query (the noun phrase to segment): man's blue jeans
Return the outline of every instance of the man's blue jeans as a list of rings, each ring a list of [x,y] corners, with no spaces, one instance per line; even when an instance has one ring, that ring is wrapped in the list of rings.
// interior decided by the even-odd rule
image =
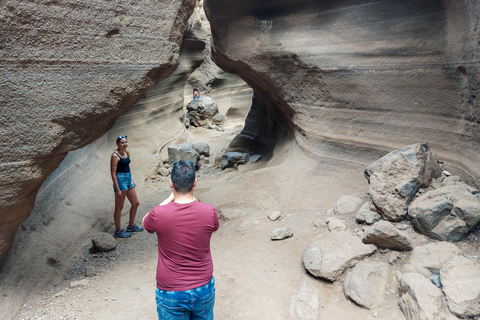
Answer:
[[[169,291],[156,289],[156,295],[157,309],[159,320],[214,320],[213,312],[215,297],[215,292],[214,279],[212,276],[212,280],[203,286],[193,289],[182,291]]]

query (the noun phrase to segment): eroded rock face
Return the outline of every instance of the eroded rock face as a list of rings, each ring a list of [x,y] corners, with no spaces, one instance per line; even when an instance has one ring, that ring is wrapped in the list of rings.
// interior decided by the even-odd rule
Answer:
[[[3,167],[0,173],[1,188],[0,197],[0,217],[3,222],[0,228],[0,267],[4,261],[18,227],[29,215],[39,188],[48,175],[55,170],[69,151],[82,147],[98,138],[110,128],[118,116],[125,111],[150,87],[173,72],[178,64],[178,58],[185,23],[193,11],[195,4],[193,0],[161,1],[146,3],[126,1],[104,2],[74,2],[70,1],[34,3],[26,0],[14,1],[2,1],[0,5],[0,32],[2,39],[0,50],[0,97],[2,126],[0,137],[0,161]]]
[[[232,151],[259,153],[248,149],[271,146],[280,132],[293,133],[301,149],[315,156],[338,160],[373,161],[391,150],[422,141],[428,141],[455,174],[480,176],[480,164],[477,160],[480,144],[479,57],[478,42],[480,38],[479,3],[475,1],[452,2],[422,0],[413,2],[385,1],[284,1],[262,0],[244,1],[205,0],[206,12],[212,27],[214,61],[225,70],[237,74],[254,89],[256,100],[246,122],[245,129],[231,144]]]

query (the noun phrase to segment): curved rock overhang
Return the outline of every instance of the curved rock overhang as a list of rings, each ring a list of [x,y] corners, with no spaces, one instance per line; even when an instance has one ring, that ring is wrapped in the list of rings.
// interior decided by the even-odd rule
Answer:
[[[68,152],[87,145],[105,133],[113,124],[120,114],[126,111],[146,90],[171,74],[178,65],[178,57],[186,22],[193,12],[195,5],[195,0],[157,1],[148,3],[127,1],[47,1],[8,0],[0,2],[0,121],[0,220],[0,267],[4,262],[12,245],[16,230],[31,212],[36,195],[43,181],[57,168]]]
[[[416,1],[329,0],[325,1],[205,0],[205,9],[212,28],[212,56],[222,69],[236,74],[251,86],[261,101],[247,119],[245,132],[250,124],[264,124],[265,119],[275,120],[288,133],[294,133],[297,144],[312,156],[367,164],[391,150],[421,141],[427,141],[451,170],[472,182],[477,182],[480,175],[478,156],[480,149],[479,59],[480,55],[480,4],[475,1],[422,0]],[[254,135],[244,132],[233,141],[231,149],[249,150],[250,146],[263,145],[266,138],[271,145],[274,126],[267,124]]]

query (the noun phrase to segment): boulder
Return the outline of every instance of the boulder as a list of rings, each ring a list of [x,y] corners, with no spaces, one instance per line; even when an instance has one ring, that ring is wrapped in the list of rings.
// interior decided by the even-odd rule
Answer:
[[[291,229],[287,227],[283,227],[275,230],[274,231],[271,237],[271,240],[281,240],[289,238],[293,236],[293,233]]]
[[[208,157],[210,154],[210,146],[206,143],[202,142],[198,142],[194,144],[194,148],[200,156],[201,155],[206,156]]]
[[[226,152],[226,153],[222,155],[220,166],[222,170],[223,170],[230,167],[235,167],[239,165],[248,163],[250,156],[248,153],[236,152]]]
[[[207,96],[204,96],[197,99],[191,101],[186,105],[187,111],[185,118],[185,123],[187,126],[192,125],[198,127],[212,128],[216,125],[223,124],[225,117],[219,113],[217,105],[215,101],[211,98]]]
[[[442,268],[440,270],[440,277],[449,310],[457,316],[462,318],[469,317],[475,317],[480,315],[480,263],[468,259],[462,256],[458,255],[443,264]]]
[[[458,241],[463,239],[467,233],[474,229],[480,221],[480,202],[469,187],[463,184],[445,186],[439,189],[430,191],[415,199],[408,209],[408,215],[414,227],[423,234],[435,239],[447,241]]]
[[[330,217],[326,219],[329,231],[344,231],[348,228],[347,227],[340,219],[334,217]]]
[[[440,270],[445,262],[462,253],[463,252],[453,244],[448,242],[437,242],[415,247],[412,251],[408,263],[414,268],[416,272],[428,279],[435,275],[440,274]]]
[[[354,302],[361,307],[369,309],[381,306],[383,302],[384,292],[387,289],[388,279],[390,268],[389,264],[382,262],[359,262],[348,272],[345,278],[343,287],[346,297]]]
[[[196,166],[197,166],[199,159],[199,155],[197,151],[195,149],[193,144],[187,142],[183,142],[183,143],[176,145],[169,145],[168,148],[168,153],[170,161],[172,164],[176,162],[181,160],[188,161],[193,161],[195,165]]]
[[[437,157],[431,150],[428,143],[418,143],[394,151],[386,155],[368,166],[365,170],[365,176],[368,180],[369,184],[369,193],[372,201],[379,212],[386,220],[393,221],[399,221],[405,218],[407,214],[407,207],[413,199],[419,188],[428,186],[431,179],[440,177],[441,171],[437,161]]]
[[[340,215],[353,214],[357,213],[357,212],[361,206],[363,201],[360,198],[352,196],[345,195],[340,198],[335,204],[333,209],[335,214]]]
[[[357,236],[345,231],[339,232],[327,232],[319,235],[312,239],[303,252],[303,260],[304,266],[313,276],[330,281],[336,281],[351,264],[360,260],[376,251],[376,246],[363,243]]]
[[[371,226],[365,229],[365,233],[363,239],[363,243],[371,243],[375,244],[378,248],[385,248],[400,251],[408,251],[413,249],[413,243],[406,233],[406,232],[398,230],[393,224],[387,221],[380,221]]]
[[[104,252],[114,250],[116,247],[116,241],[114,237],[110,234],[105,232],[101,232],[93,235],[92,239],[92,243],[95,248],[100,251]]]
[[[374,207],[372,203],[368,202],[366,202],[359,210],[355,216],[357,223],[361,223],[370,225],[378,221],[382,218],[380,214],[375,211],[374,212]]]
[[[426,278],[416,273],[405,273],[400,280],[400,295],[399,306],[405,316],[409,320],[435,320],[439,319],[442,306],[442,292]]]

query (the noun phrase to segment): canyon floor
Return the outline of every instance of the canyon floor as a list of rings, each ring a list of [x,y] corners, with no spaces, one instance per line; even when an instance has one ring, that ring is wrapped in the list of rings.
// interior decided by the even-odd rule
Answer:
[[[327,218],[327,212],[342,195],[365,197],[369,186],[363,175],[366,161],[340,161],[335,159],[321,158],[305,153],[292,141],[281,143],[270,160],[241,166],[236,170],[222,170],[214,165],[214,160],[243,127],[243,115],[237,117],[231,114],[221,131],[196,128],[176,130],[181,133],[173,138],[165,136],[163,146],[176,141],[205,142],[210,144],[211,156],[198,172],[198,183],[194,195],[201,201],[214,204],[217,210],[230,218],[221,220],[220,227],[211,240],[216,286],[215,319],[264,320],[294,319],[291,315],[292,301],[300,297],[299,305],[306,310],[310,309],[308,297],[318,298],[318,315],[305,315],[304,319],[332,320],[369,319],[406,319],[398,306],[396,289],[386,292],[385,302],[381,308],[370,310],[360,308],[345,298],[341,281],[331,283],[315,279],[306,272],[302,263],[302,252],[312,238],[322,230],[313,224],[317,219]],[[8,277],[18,279],[2,287],[2,308],[15,311],[12,319],[157,319],[154,295],[157,252],[156,236],[145,232],[136,233],[127,239],[117,239],[117,248],[110,252],[92,252],[90,242],[92,231],[67,250],[78,252],[52,281],[45,281],[35,268],[20,270],[25,266],[35,263],[32,253],[12,261],[18,265],[9,268]],[[152,164],[145,161],[139,164],[132,159],[133,174],[141,204],[137,217],[138,224],[146,213],[170,194],[168,178],[154,173]],[[102,202],[107,211],[106,222],[99,231],[114,232],[109,210],[113,212],[114,198],[112,192],[97,192],[90,206]],[[63,229],[75,223],[89,204],[78,205],[73,201],[69,205],[70,214],[61,224]],[[52,229],[45,238],[38,237],[35,252],[43,250],[56,235],[54,223],[50,223],[44,229]],[[294,237],[279,241],[270,240],[273,230],[284,226],[291,227]],[[128,139],[133,154],[141,155],[139,134]],[[358,227],[353,216],[340,216],[352,233]],[[95,169],[104,172],[111,148],[109,144],[109,149],[101,150],[103,164]],[[74,192],[83,200],[92,191],[84,186]],[[269,221],[267,213],[279,210],[283,215],[278,221]],[[95,180],[102,180],[102,188],[109,188],[109,175],[104,173]],[[431,241],[417,233],[412,233],[417,245]],[[409,254],[403,254],[394,269],[400,271]],[[85,267],[95,267],[96,276],[85,277]],[[127,202],[123,212],[122,223],[126,223],[129,206]],[[249,228],[239,228],[247,219],[252,223]],[[382,254],[376,254],[368,259],[384,259]],[[471,244],[463,243],[464,251],[471,250]],[[24,290],[29,284],[33,284],[27,295]],[[98,225],[90,229],[98,230]]]

